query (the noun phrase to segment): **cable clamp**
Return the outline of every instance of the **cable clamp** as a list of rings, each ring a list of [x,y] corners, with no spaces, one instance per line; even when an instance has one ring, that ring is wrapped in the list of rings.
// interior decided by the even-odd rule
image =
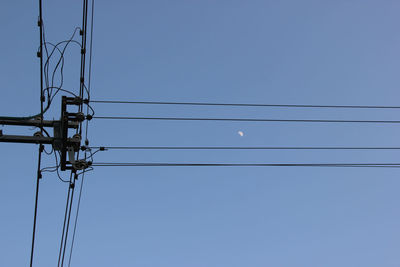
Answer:
[[[37,132],[35,132],[33,136],[36,137],[43,137],[43,134],[39,131]]]
[[[73,148],[71,147],[69,147],[68,150],[69,160],[72,165],[72,166],[74,169],[75,170],[83,170],[89,167],[92,164],[90,164],[84,160],[83,159],[79,160],[75,160],[75,152]]]
[[[71,139],[72,142],[79,144],[81,142],[81,138],[82,139],[80,134],[74,134],[72,138]]]
[[[76,113],[76,118],[79,122],[80,120],[80,122],[85,120],[85,116],[84,113],[80,112]]]
[[[68,120],[81,122],[85,120],[85,116],[83,112],[78,112],[76,113],[68,113]]]
[[[73,165],[74,169],[77,170],[83,170],[87,168],[92,164],[84,160],[77,160]]]

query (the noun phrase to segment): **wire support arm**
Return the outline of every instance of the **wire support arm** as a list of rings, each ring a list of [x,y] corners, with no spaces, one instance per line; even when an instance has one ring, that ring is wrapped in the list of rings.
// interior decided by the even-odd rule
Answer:
[[[4,125],[23,126],[29,126],[40,127],[41,125],[44,127],[54,127],[57,122],[58,124],[58,121],[56,121],[50,120],[52,121],[46,120],[41,121],[39,120],[7,120],[9,119],[4,120],[0,118],[0,125]],[[78,127],[78,123],[74,122],[70,122],[68,126],[70,127],[68,128],[76,128]]]

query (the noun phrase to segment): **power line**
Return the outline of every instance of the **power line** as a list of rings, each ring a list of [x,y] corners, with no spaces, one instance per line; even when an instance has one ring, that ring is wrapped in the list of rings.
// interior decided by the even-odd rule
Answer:
[[[116,104],[139,104],[162,105],[179,105],[202,106],[226,106],[249,107],[271,107],[294,108],[344,108],[367,109],[400,109],[400,106],[391,106],[369,105],[315,105],[293,104],[258,104],[252,103],[254,104],[248,103],[217,103],[195,102],[175,102],[153,101],[130,101],[108,100],[92,100],[91,103]]]
[[[75,216],[73,232],[71,244],[69,258],[68,262],[68,266],[70,266],[71,262],[73,249],[74,247],[75,237],[77,225],[78,217],[80,209],[81,198],[83,189],[84,177],[85,171],[82,176],[80,188],[78,197],[78,201],[76,210],[76,214]]]
[[[65,238],[66,240],[65,232],[67,231],[65,231],[67,224],[69,207],[71,203],[70,198],[71,200],[70,194],[71,196],[71,190],[74,188],[70,186],[73,184],[72,178],[73,180],[73,174],[71,170],[70,177],[70,181],[69,181],[67,197],[65,211],[64,219],[63,224],[62,234],[61,238],[59,254],[58,259],[58,265],[56,266],[60,267],[60,262],[62,267],[62,263],[63,264],[61,260],[62,258],[62,254],[64,243]]]
[[[94,146],[90,149],[118,150],[400,150],[400,147],[228,147],[218,146],[214,147],[208,146],[173,146]]]
[[[91,7],[91,21],[90,38],[90,42],[89,46],[90,51],[89,58],[89,65],[88,76],[89,74],[88,83],[88,97],[90,98],[91,81],[92,65],[93,46],[93,34],[94,10],[94,0],[92,0]]]
[[[85,78],[86,66],[85,68],[86,60],[86,54],[87,28],[88,6],[88,0],[83,0],[82,19],[82,28],[80,33],[82,37],[81,59],[80,66],[80,82],[79,97],[83,99],[85,88],[87,92],[85,84]],[[75,171],[71,171],[71,177],[74,172],[74,180],[72,184],[70,181],[70,190],[72,191],[69,209],[68,212],[67,224],[65,232],[65,237],[63,249],[62,254],[61,267],[64,265],[64,261],[67,243],[67,239],[68,235],[73,201],[73,197],[75,185],[75,182],[78,176]],[[82,134],[82,121],[80,121],[79,126],[76,130],[76,133],[80,135]],[[78,108],[78,112],[83,112],[83,103],[81,103]],[[77,151],[76,160],[80,159],[79,158],[79,150]],[[64,220],[64,226],[65,224],[66,216]],[[60,257],[61,254],[59,256],[59,264],[60,262]],[[72,251],[72,245],[71,247],[71,253]],[[61,247],[59,252],[61,253]],[[67,216],[67,213],[64,215]],[[73,224],[76,225],[76,222]],[[89,98],[89,92],[88,95]]]
[[[33,265],[34,250],[36,233],[37,214],[38,208],[39,189],[41,176],[41,162],[42,152],[44,149],[44,145],[39,145],[38,154],[37,176],[36,183],[35,197],[34,214],[33,224],[32,237],[31,249],[30,262],[30,267],[34,266]],[[40,123],[41,121],[40,128],[42,135],[43,133],[43,116],[44,112],[43,101],[43,47],[43,29],[42,6],[42,0],[39,0],[38,5],[39,3],[39,20],[38,22],[40,38],[40,45],[38,54],[40,58],[40,105],[41,109],[40,114]],[[16,119],[22,119],[21,117]]]
[[[185,117],[134,117],[112,116],[94,116],[93,118],[97,119],[120,120],[156,120],[179,121],[229,121],[252,122],[287,122],[310,123],[363,123],[386,124],[399,124],[400,121],[396,120],[335,120],[313,119],[267,119],[245,118],[205,118],[191,117],[193,118]]]
[[[44,108],[43,104],[44,100],[43,81],[43,27],[42,8],[42,0],[39,0],[39,20],[38,24],[39,28],[40,40],[39,54],[40,58],[40,99],[41,107],[40,118],[42,122],[43,120]],[[40,128],[43,135],[43,127],[41,126]]]
[[[105,162],[99,162],[91,164],[92,166],[101,167],[381,167],[398,168],[400,167],[400,163],[309,163],[311,164],[305,163],[127,163]]]
[[[69,230],[69,226],[70,222],[72,209],[73,199],[74,194],[75,182],[77,178],[77,176],[75,173],[74,177],[74,181],[71,183],[70,184],[71,195],[70,202],[69,206],[67,223],[65,235],[63,250],[62,256],[61,267],[64,266],[64,261],[66,249],[68,237]]]
[[[69,256],[68,262],[68,266],[70,266],[71,262],[74,245],[76,232],[79,213],[80,209],[81,199],[83,188],[85,175],[85,171],[83,171],[80,187],[78,198],[78,202],[77,205],[75,218],[72,238]],[[93,33],[94,11],[94,0],[92,0],[91,5],[91,18],[90,43],[89,66],[88,91],[87,90],[89,102],[90,101],[91,79],[92,62],[93,40]],[[85,136],[85,142],[86,142],[88,135],[88,128],[89,124],[87,119],[86,121]],[[89,111],[89,105],[87,105],[86,115],[88,115]],[[87,153],[85,150],[85,158],[87,157]]]
[[[30,267],[34,266],[33,265],[34,247],[35,243],[36,231],[37,215],[38,207],[39,189],[41,176],[41,160],[43,145],[40,145],[39,147],[38,162],[37,177],[36,182],[35,201],[34,210],[33,227],[32,240],[31,248],[30,263]]]
[[[81,55],[81,59],[80,80],[80,91],[79,95],[82,99],[83,96],[85,79],[84,80],[85,76],[86,50],[87,29],[87,16],[88,10],[87,5],[88,7],[88,2],[87,0],[83,0],[83,5],[82,24],[82,28],[81,33],[82,37],[81,46],[82,44]],[[82,105],[79,108],[80,113],[82,110]]]

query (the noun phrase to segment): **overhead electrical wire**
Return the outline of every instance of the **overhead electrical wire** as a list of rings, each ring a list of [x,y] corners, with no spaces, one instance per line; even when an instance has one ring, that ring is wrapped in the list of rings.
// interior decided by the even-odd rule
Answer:
[[[68,207],[68,199],[67,202],[66,211],[64,219],[63,235],[62,236],[60,246],[60,250],[58,262],[58,266],[64,267],[64,262],[69,231],[69,225],[71,217],[72,208],[73,200],[73,194],[75,186],[75,181],[77,177],[76,170],[72,169],[71,172],[71,177],[74,176],[73,185],[70,181],[69,190],[72,190],[72,196]],[[87,10],[88,0],[83,0],[83,10],[82,27],[80,33],[82,37],[81,50],[80,77],[79,97],[83,100],[84,88],[85,66],[86,44],[87,17]],[[79,126],[76,130],[76,134],[82,135],[82,122],[79,122]],[[83,108],[83,104],[78,105],[78,112],[82,112]],[[79,149],[76,156],[76,160],[80,159],[79,158]],[[68,208],[68,213],[66,212]]]
[[[321,119],[273,119],[265,118],[267,119],[247,118],[214,118],[182,117],[135,117],[113,116],[95,116],[92,118],[96,119],[119,120],[153,120],[176,121],[229,121],[252,122],[287,122],[310,123],[360,123],[383,124],[399,124],[400,122],[399,120],[343,120]]]
[[[70,43],[75,43],[79,45],[81,49],[81,82],[80,95],[83,99],[83,88],[88,92],[88,101],[90,97],[90,80],[89,83],[89,89],[87,89],[84,83],[86,44],[87,14],[88,1],[84,0],[83,17],[83,31],[81,31],[83,45],[73,39],[75,34],[79,28],[75,29],[70,39],[65,41],[60,42],[55,45],[46,41],[45,36],[44,25],[42,17],[42,1],[39,0],[39,14],[38,25],[40,28],[40,43],[37,55],[40,59],[40,103],[41,108],[40,113],[34,115],[21,117],[4,116],[0,116],[1,120],[23,120],[40,119],[43,123],[43,115],[48,111],[55,96],[61,91],[77,96],[75,94],[62,88],[63,84],[64,54],[67,48]],[[73,199],[76,178],[82,173],[78,173],[74,170],[71,171],[68,192],[62,235],[60,245],[60,251],[58,261],[58,266],[63,266],[68,239],[68,234],[72,211]],[[41,168],[42,153],[44,150],[44,146],[40,144],[39,151],[36,185],[35,202],[33,225],[32,242],[30,260],[30,266],[33,267],[33,262],[35,242],[38,205],[39,189],[40,180],[42,176],[42,172],[53,172],[57,171],[57,174],[61,180],[63,180],[58,174],[59,165],[57,161],[57,155],[54,149],[50,152],[45,154],[51,155],[54,152],[56,161],[56,166],[52,167]],[[51,76],[51,84],[49,78],[50,61],[56,51],[60,54]],[[56,87],[55,82],[56,73],[59,69],[60,73],[60,84]],[[42,122],[39,126],[42,134],[50,135],[44,129]],[[86,102],[88,115],[89,109],[94,113],[93,108]],[[43,66],[44,50],[46,53],[47,60]],[[47,45],[54,46],[50,54]],[[43,107],[46,100],[45,91],[47,94],[47,105]],[[83,129],[80,123],[79,132]],[[81,104],[79,108],[81,112],[83,104]],[[74,235],[75,235],[76,222],[75,220]],[[82,183],[81,185],[80,195],[82,191]],[[60,48],[61,44],[64,47]]]
[[[176,102],[154,101],[130,101],[108,100],[92,100],[91,103],[116,104],[139,104],[162,105],[178,105],[201,106],[225,106],[248,107],[271,107],[294,108],[334,108],[369,109],[400,109],[400,106],[392,106],[370,105],[317,105],[295,104],[267,104],[245,103],[218,103],[196,102]]]
[[[400,167],[400,163],[129,163],[107,162],[96,162],[91,165],[97,167],[383,167],[398,168]]]
[[[87,30],[88,8],[89,4],[88,0],[83,0],[83,19],[81,28],[76,28],[70,39],[54,44],[46,42],[42,18],[42,1],[39,0],[40,25],[40,46],[39,50],[41,70],[41,113],[26,117],[0,117],[5,120],[27,120],[39,117],[43,122],[43,115],[49,108],[56,95],[61,91],[77,96],[77,95],[63,88],[64,53],[71,42],[79,45],[81,50],[81,63],[79,96],[82,100],[86,91],[88,100],[86,114],[89,115],[89,108],[94,113],[93,109],[88,103],[119,104],[179,105],[202,106],[264,107],[297,108],[339,108],[382,109],[399,109],[400,106],[373,106],[351,105],[307,105],[226,103],[180,102],[146,101],[128,101],[90,100],[92,56],[93,24],[94,0],[92,0],[89,69],[88,88],[85,83]],[[396,168],[400,167],[400,163],[153,163],[149,162],[141,163],[95,162],[90,166],[109,167],[371,167]],[[89,157],[93,162],[93,155],[99,151],[106,149],[115,150],[121,149],[144,150],[232,150],[236,149],[243,150],[351,150],[399,150],[400,147],[264,147],[214,147],[182,146],[178,147],[166,146],[124,146],[88,147],[88,120],[86,120],[85,137],[85,144],[88,148],[85,152],[85,161],[88,157],[86,153],[90,153]],[[92,116],[96,119],[131,120],[158,120],[181,121],[231,121],[264,122],[304,122],[327,123],[389,123],[396,124],[400,122],[396,120],[322,120],[282,119],[232,118],[198,118],[170,117],[128,117]],[[68,190],[58,262],[58,266],[63,266],[68,242],[68,237],[73,204],[74,190],[77,178],[82,173],[82,178],[76,212],[68,263],[70,267],[74,244],[80,205],[85,172],[91,168],[88,168],[79,173],[72,169],[68,183]],[[41,169],[41,154],[43,150],[43,144],[39,149],[39,156],[35,205],[33,234],[30,266],[32,267],[34,247],[39,187],[39,180],[41,176],[41,171],[58,172],[57,152],[53,151],[56,158],[56,166]],[[50,78],[49,73],[50,60],[56,50],[59,54],[59,58]],[[77,30],[79,29],[82,37],[82,44],[73,39]],[[60,86],[54,86],[57,71],[60,71]],[[45,48],[47,59],[43,68],[43,47]],[[83,128],[81,121],[76,132],[81,135]],[[53,46],[51,53],[48,52],[47,45]],[[79,104],[79,112],[83,112],[83,104]],[[47,104],[44,108],[45,96],[47,92]],[[77,160],[79,159],[79,150],[76,154]],[[92,149],[99,149],[92,154]],[[42,134],[44,127],[40,127]],[[60,48],[61,44],[65,46]]]
[[[45,63],[45,67],[46,71],[45,73],[46,89],[48,97],[48,104],[49,106],[59,91],[63,91],[76,96],[75,94],[70,91],[63,89],[62,88],[64,81],[63,75],[64,63],[64,55],[68,46],[72,43],[77,44],[80,48],[82,47],[80,43],[74,39],[76,32],[81,29],[77,26],[73,32],[71,36],[68,40],[62,41],[54,45],[53,43],[47,42],[44,44],[53,46],[53,48],[49,55],[47,48],[46,49],[47,59]],[[51,84],[49,78],[49,72],[50,60],[53,56],[55,51],[58,51],[59,55],[56,65],[53,70],[51,77]],[[54,85],[54,81],[55,75],[58,69],[60,69],[60,84],[57,86]],[[55,93],[53,95],[53,89],[56,89]],[[59,46],[64,45],[60,50]]]
[[[94,110],[90,107],[89,102],[90,104],[91,84],[92,59],[93,51],[93,31],[94,25],[93,27],[94,19],[94,0],[91,0],[91,9],[90,42],[89,46],[90,52],[89,56],[88,85],[87,89],[88,99],[88,103],[86,111],[86,117],[89,113],[89,108],[92,110],[94,116]],[[86,170],[82,171],[82,177],[80,185],[78,200],[73,228],[73,232],[68,261],[68,266],[71,266],[72,255],[74,247],[76,232],[79,213],[80,210],[81,198],[83,190],[84,181]],[[89,144],[88,143],[88,132],[89,122],[90,121],[86,120],[85,135],[85,143]],[[87,156],[87,151],[85,151],[85,160]]]
[[[69,183],[68,194],[69,198],[67,197],[66,209],[64,219],[62,235],[60,244],[60,248],[58,260],[58,266],[64,266],[66,250],[67,252],[68,237],[72,212],[73,199],[74,193],[75,183],[79,174],[77,174],[75,169],[72,169]],[[80,80],[79,97],[83,99],[85,88],[86,90],[85,81],[85,65],[87,25],[88,4],[88,0],[83,0],[83,10],[82,27],[80,30],[80,34],[82,37],[80,48],[81,57],[80,70]],[[76,134],[82,135],[82,122],[80,122]],[[78,108],[78,112],[82,112],[83,108],[83,103],[81,103]],[[76,160],[80,159],[79,158],[79,150],[76,154]],[[56,66],[56,70],[59,65],[61,61],[61,57]],[[61,71],[61,77],[62,77],[63,62],[62,60]],[[52,81],[51,88],[53,85],[54,71],[52,77]],[[90,108],[93,112],[93,109],[87,104],[88,109]],[[72,39],[76,31],[76,28],[71,38]],[[57,90],[53,96],[55,96],[59,90]],[[64,53],[60,53],[63,58]],[[67,45],[70,43],[68,41]],[[61,83],[63,81],[61,78]],[[64,52],[65,50],[61,51]],[[88,97],[89,99],[89,92]],[[57,169],[58,172],[58,166]]]
[[[42,23],[43,31],[43,46],[45,49],[47,58],[44,65],[45,72],[44,78],[46,86],[43,92],[47,92],[48,103],[47,104],[46,110],[48,109],[56,96],[58,92],[62,91],[72,95],[75,97],[79,97],[69,90],[61,88],[63,86],[64,76],[63,72],[64,66],[64,54],[66,53],[67,49],[70,44],[77,44],[81,48],[83,47],[78,41],[74,40],[76,33],[82,28],[76,27],[73,32],[69,39],[59,42],[56,44],[46,41],[45,36],[44,23]],[[51,171],[49,172],[57,171],[57,175],[60,180],[64,182],[69,182],[62,179],[59,173],[59,165],[57,162],[57,156],[55,152],[55,158],[57,163],[55,168],[50,167],[42,169],[44,171]],[[49,73],[50,69],[50,65],[51,59],[57,54],[54,52],[58,52],[58,58],[56,59],[56,63],[53,69],[51,77],[51,85],[49,76],[50,77]],[[56,87],[54,84],[55,73],[59,70],[60,74],[60,82]],[[93,108],[89,104],[85,102],[88,108],[92,111],[92,116],[94,113]],[[49,44],[53,48],[49,51],[47,47]],[[53,89],[56,91],[53,94]]]
[[[40,28],[40,44],[38,52],[38,55],[40,59],[41,71],[40,70],[41,80],[40,82],[41,86],[41,112],[37,114],[33,115],[20,117],[8,116],[0,116],[0,120],[18,120],[16,121],[25,120],[29,120],[37,118],[43,118],[43,116],[49,109],[52,101],[55,96],[59,91],[63,91],[68,93],[73,94],[73,93],[67,90],[61,88],[63,83],[63,78],[64,54],[66,49],[70,43],[76,43],[80,45],[77,41],[73,40],[75,34],[77,29],[76,28],[74,32],[70,39],[60,42],[55,45],[49,42],[45,42],[44,25],[43,21],[41,17],[41,9],[39,9],[39,19],[38,24]],[[60,57],[53,72],[52,77],[52,86],[49,85],[49,61],[53,54],[56,50],[60,52]],[[61,63],[61,83],[58,87],[53,85],[54,81],[54,76]],[[48,90],[48,99],[46,107],[43,107],[44,97],[44,92]],[[47,57],[46,61],[43,67],[43,47],[45,47]],[[53,49],[49,55],[47,48],[47,45],[52,45]],[[65,43],[66,43],[62,50],[59,49],[58,46]],[[55,94],[53,95],[49,92],[53,90],[53,89],[57,89]],[[43,87],[44,83],[46,84],[46,88]],[[42,70],[45,69],[45,71]]]
[[[64,266],[64,262],[67,244],[69,231],[71,217],[72,211],[73,199],[75,188],[75,186],[77,178],[77,174],[75,172],[74,174],[74,179],[73,183],[70,184],[71,192],[71,197],[69,206],[67,223],[65,235],[63,250],[61,263],[61,267]]]
[[[60,267],[61,260],[62,256],[62,250],[64,242],[63,242],[64,240],[65,230],[67,218],[68,208],[68,206],[70,202],[70,183],[68,188],[67,195],[67,196],[65,212],[63,224],[62,234],[61,238],[59,251],[58,262],[57,266]],[[72,176],[72,172],[71,175],[70,180]]]
[[[68,264],[69,267],[71,263],[73,249],[74,247],[76,231],[78,218],[79,213],[80,209],[81,198],[83,189],[84,178],[85,170],[82,175],[82,176],[79,193],[78,197],[78,201],[76,211],[74,223],[74,225],[72,237],[70,249]]]
[[[313,147],[307,146],[301,147],[291,146],[293,147],[278,146],[274,146],[244,147],[240,147],[218,146],[94,146],[90,149],[111,150],[400,150],[400,147],[331,147],[327,146],[317,147]]]
[[[87,25],[88,5],[88,1],[84,0],[83,3],[82,27],[81,32],[82,39],[81,44],[82,44],[81,51],[81,57],[80,78],[80,84],[79,95],[82,99],[83,97],[84,89],[85,77],[85,73],[86,67],[85,69],[86,61],[86,50],[87,30]],[[79,108],[79,112],[82,112],[82,104]]]
[[[82,27],[80,34],[82,36],[81,51],[80,75],[80,80],[79,97],[83,100],[85,85],[85,75],[86,67],[85,69],[86,55],[86,49],[87,27],[88,4],[88,0],[83,0],[83,4]],[[68,220],[65,232],[66,234],[64,242],[61,263],[61,267],[64,266],[64,262],[67,243],[67,239],[69,231],[69,225],[71,217],[72,205],[72,199],[69,207]],[[77,178],[76,170],[71,170],[71,177],[74,173],[74,182],[72,186],[72,197],[74,191],[76,178]],[[76,129],[76,134],[82,135],[82,123],[80,120],[78,129]],[[78,112],[83,112],[83,104],[81,103],[78,108]],[[79,149],[76,154],[76,160],[80,159],[79,158]]]
[[[63,224],[62,234],[61,238],[60,245],[58,260],[58,267],[63,266],[65,254],[65,248],[67,243],[68,237],[68,232],[70,219],[73,200],[73,197],[75,185],[75,180],[76,176],[74,176],[72,171],[71,170],[70,176],[70,180],[68,185],[68,189],[67,196],[65,212]]]
[[[60,83],[63,84],[63,77],[62,72],[63,74],[64,60],[64,55],[66,51],[66,50],[70,43],[74,43],[78,45],[81,49],[81,45],[78,41],[74,40],[74,37],[76,33],[81,28],[77,27],[76,27],[73,32],[71,36],[68,40],[66,40],[59,42],[55,45],[49,42],[46,42],[46,46],[48,44],[52,46],[53,46],[53,48],[51,52],[46,61],[46,75],[47,87],[54,86],[54,78],[58,68],[60,66],[61,79]],[[51,86],[49,83],[49,75],[48,75],[50,60],[56,50],[59,52],[60,56],[53,71],[51,81]],[[63,44],[65,45],[62,49],[58,48],[58,47]]]
[[[33,265],[34,249],[35,245],[36,231],[37,218],[38,208],[39,188],[41,176],[41,170],[40,172],[41,164],[41,156],[43,145],[39,145],[38,163],[38,167],[36,181],[35,199],[34,210],[33,226],[32,237],[31,249],[30,262],[30,267],[34,266]]]
[[[30,267],[34,266],[33,265],[34,252],[36,233],[37,216],[38,208],[39,189],[40,185],[41,173],[41,163],[42,153],[45,147],[40,143],[38,151],[38,160],[36,180],[35,200],[34,209],[34,213],[32,235],[31,249],[30,262]],[[43,135],[43,115],[45,111],[43,105],[43,46],[43,27],[42,4],[42,0],[38,0],[39,8],[39,17],[38,22],[39,32],[40,36],[39,41],[40,42],[38,55],[40,59],[40,105],[41,109],[39,115],[40,113],[40,119],[41,123],[40,128]],[[19,120],[22,118],[8,117],[8,118],[13,118]]]

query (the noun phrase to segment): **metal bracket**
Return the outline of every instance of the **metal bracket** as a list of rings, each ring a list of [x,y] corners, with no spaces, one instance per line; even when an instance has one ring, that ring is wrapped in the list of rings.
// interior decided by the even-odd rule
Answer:
[[[35,133],[34,136],[10,135],[3,135],[2,129],[0,132],[0,142],[24,143],[41,144],[51,144],[55,150],[60,151],[60,169],[64,171],[72,167],[66,165],[71,162],[74,169],[84,169],[88,167],[88,163],[83,160],[79,160],[75,161],[74,156],[74,151],[79,151],[81,142],[81,135],[75,134],[72,138],[68,137],[68,129],[78,129],[81,123],[85,118],[83,112],[69,113],[67,109],[68,106],[76,106],[80,109],[83,104],[83,99],[79,97],[70,97],[62,96],[61,109],[61,116],[59,121],[54,121],[43,120],[39,118],[26,120],[0,119],[0,125],[31,126],[43,128],[44,127],[52,127],[54,132],[54,137],[46,137],[40,132]],[[70,162],[67,161],[67,151],[69,155]]]
[[[73,169],[78,170],[82,170],[88,168],[90,164],[84,160],[75,160],[75,150],[71,147],[69,147],[68,150],[69,161],[72,165]]]
[[[63,96],[61,106],[61,116],[59,124],[56,124],[54,128],[55,132],[54,135],[58,137],[58,141],[54,143],[56,144],[56,149],[60,149],[60,169],[63,171],[69,169],[68,163],[72,164],[72,169],[78,170],[87,168],[86,162],[81,160],[75,160],[75,151],[78,151],[80,147],[81,137],[79,134],[75,134],[72,138],[68,138],[68,133],[69,125],[76,124],[78,128],[80,122],[84,120],[84,116],[83,113],[69,113],[67,110],[68,105],[72,105],[79,106],[83,103],[82,99],[78,97],[69,97]],[[67,162],[67,154],[68,152],[69,162]]]

